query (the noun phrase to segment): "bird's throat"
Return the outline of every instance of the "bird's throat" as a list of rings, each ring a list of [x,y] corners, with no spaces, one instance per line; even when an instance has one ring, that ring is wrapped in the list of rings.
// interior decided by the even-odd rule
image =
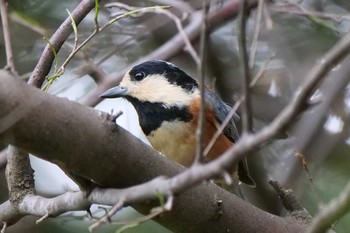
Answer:
[[[190,122],[193,117],[188,108],[183,106],[166,106],[160,103],[155,103],[144,101],[140,101],[132,97],[127,97],[127,99],[135,108],[139,118],[140,125],[145,135],[148,136],[154,131],[161,127],[164,122],[173,122],[178,121],[185,122]]]

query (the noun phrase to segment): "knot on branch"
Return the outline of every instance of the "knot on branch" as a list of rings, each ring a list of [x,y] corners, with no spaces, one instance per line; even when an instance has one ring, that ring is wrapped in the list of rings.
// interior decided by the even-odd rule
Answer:
[[[303,224],[310,224],[312,219],[312,216],[308,213],[306,209],[302,207],[302,206],[294,194],[294,192],[290,189],[286,189],[278,182],[270,179],[269,184],[274,188],[282,202],[283,205],[289,213],[292,218]]]

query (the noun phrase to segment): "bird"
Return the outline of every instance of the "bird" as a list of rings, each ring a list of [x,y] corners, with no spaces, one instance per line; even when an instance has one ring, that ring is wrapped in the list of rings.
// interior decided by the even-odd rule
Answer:
[[[124,76],[119,85],[111,88],[100,95],[101,98],[124,98],[133,105],[139,118],[140,127],[153,148],[164,154],[168,157],[185,166],[188,167],[194,162],[196,151],[196,132],[200,110],[201,96],[198,82],[193,78],[175,65],[169,62],[161,60],[150,60],[137,65],[131,68]],[[225,119],[231,110],[230,106],[220,99],[220,97],[208,89],[206,89],[204,94],[205,100],[205,136],[204,143],[206,146]],[[223,153],[238,141],[239,135],[236,125],[239,120],[239,116],[235,113],[208,153],[204,158],[205,162],[212,161]],[[249,174],[245,158],[239,162],[237,170],[238,176],[240,181],[254,187],[255,183]]]

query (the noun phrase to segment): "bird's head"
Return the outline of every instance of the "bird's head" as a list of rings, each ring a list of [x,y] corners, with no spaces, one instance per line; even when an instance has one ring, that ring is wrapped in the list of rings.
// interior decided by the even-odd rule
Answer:
[[[122,97],[132,101],[133,100],[140,102],[161,103],[164,107],[182,106],[186,106],[199,94],[198,83],[186,73],[174,65],[168,62],[157,60],[152,61],[148,61],[135,66],[126,73],[121,82],[120,85],[112,88],[100,95],[101,98],[115,98]]]

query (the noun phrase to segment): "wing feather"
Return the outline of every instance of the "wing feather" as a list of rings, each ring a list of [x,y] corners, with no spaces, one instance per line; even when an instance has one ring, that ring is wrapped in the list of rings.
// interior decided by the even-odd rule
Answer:
[[[217,120],[219,124],[222,124],[226,118],[229,114],[232,108],[227,104],[220,99],[217,95],[211,92],[207,91],[205,94],[206,101],[210,104]],[[233,142],[237,142],[239,138],[239,134],[236,125],[240,119],[238,115],[235,112],[233,116],[230,120],[224,129],[224,133],[227,138]]]
[[[230,113],[232,109],[229,105],[224,102],[215,94],[211,92],[207,91],[205,94],[206,102],[211,106],[215,116],[220,125],[222,124]],[[223,132],[226,137],[233,142],[237,142],[239,138],[239,134],[236,125],[240,119],[238,115],[234,112],[233,116],[225,127]],[[255,188],[255,182],[250,176],[246,158],[243,158],[238,164],[238,175],[240,180],[245,183]]]

